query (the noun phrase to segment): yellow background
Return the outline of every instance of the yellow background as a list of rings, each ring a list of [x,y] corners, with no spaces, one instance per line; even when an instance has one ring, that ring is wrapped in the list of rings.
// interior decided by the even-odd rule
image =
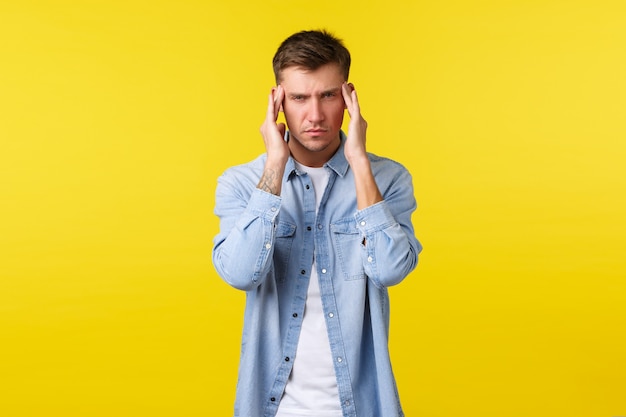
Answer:
[[[222,283],[211,266],[210,251],[218,220],[212,215],[216,177],[228,166],[251,159],[264,150],[259,132],[272,79],[271,57],[283,38],[300,29],[327,28],[343,38],[353,54],[352,82],[356,85],[369,127],[368,149],[403,162],[413,173],[419,208],[414,217],[417,235],[425,247],[419,268],[401,285],[392,289],[391,351],[406,416],[443,417],[573,417],[626,415],[626,121],[626,4],[622,1],[345,1],[28,1],[0,2],[0,416],[56,416],[232,416],[244,295]]]

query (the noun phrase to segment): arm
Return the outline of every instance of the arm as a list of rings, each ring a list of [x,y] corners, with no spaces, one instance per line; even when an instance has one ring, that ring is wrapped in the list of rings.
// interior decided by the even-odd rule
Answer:
[[[240,169],[230,169],[219,178],[216,192],[215,213],[219,218],[219,232],[213,239],[213,265],[224,281],[235,288],[247,291],[253,289],[262,283],[270,270],[273,256],[276,218],[278,214],[281,202],[280,197],[255,188],[254,183],[255,179]]]
[[[364,209],[383,200],[382,196],[375,181],[371,168],[370,162],[366,152],[366,135],[367,123],[363,118],[361,114],[356,92],[353,85],[344,83],[342,87],[342,94],[351,119],[344,151],[347,160],[354,173],[356,194],[357,198],[357,208],[360,210]]]
[[[265,120],[260,129],[263,137],[267,153],[267,158],[263,173],[257,187],[258,188],[275,195],[280,195],[282,180],[286,163],[290,154],[288,144],[284,141],[285,125],[276,123],[280,107],[284,98],[284,91],[281,85],[272,89],[268,99],[268,105]]]
[[[222,278],[233,287],[244,290],[250,290],[261,284],[270,271],[274,245],[276,219],[281,205],[280,192],[285,165],[289,155],[289,148],[283,139],[285,128],[283,124],[276,124],[278,112],[284,94],[280,86],[272,90],[269,96],[266,117],[261,129],[267,152],[262,175],[255,189],[253,185],[255,180],[253,172],[238,168],[229,170],[219,178],[216,193],[215,214],[220,218],[220,231],[214,239],[213,258],[214,266]]]
[[[356,212],[355,217],[356,225],[363,239],[360,254],[363,267],[366,274],[376,287],[381,288],[398,284],[417,266],[418,256],[422,249],[421,245],[415,237],[411,217],[416,208],[411,176],[407,170],[393,162],[387,160],[387,168],[394,164],[401,169],[392,168],[394,172],[392,181],[385,184],[383,192],[384,200],[378,203]]]
[[[344,150],[346,157],[354,174],[358,210],[355,217],[359,229],[363,237],[361,254],[365,272],[375,285],[380,288],[398,284],[414,269],[418,261],[418,255],[422,248],[414,235],[411,216],[416,207],[411,176],[404,168],[400,169],[392,182],[386,186],[384,198],[376,182],[369,157],[366,152],[366,135],[367,123],[362,117],[355,89],[352,84],[343,84],[342,92],[351,120]]]

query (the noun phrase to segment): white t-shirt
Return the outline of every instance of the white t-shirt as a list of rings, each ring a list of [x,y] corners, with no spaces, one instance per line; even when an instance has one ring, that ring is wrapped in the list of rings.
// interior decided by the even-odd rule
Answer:
[[[322,305],[315,259],[314,258],[309,284],[301,331],[292,370],[277,412],[276,417],[341,417],[342,413],[328,335]],[[316,197],[316,211],[319,206],[322,196],[328,182],[328,173],[325,168],[312,168],[296,163],[297,170],[306,172],[311,178]]]

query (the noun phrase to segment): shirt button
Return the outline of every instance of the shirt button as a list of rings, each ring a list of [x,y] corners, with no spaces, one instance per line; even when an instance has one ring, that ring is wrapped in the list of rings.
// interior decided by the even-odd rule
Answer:
[[[290,358],[289,357],[285,357],[285,361],[288,362],[289,362]]]
[[[337,360],[337,362],[341,363],[343,360],[341,357],[338,357]]]
[[[312,230],[311,226],[307,226],[307,231],[311,231]]]
[[[326,274],[327,270],[326,269],[322,269],[321,272],[324,274]]]
[[[271,244],[270,243],[266,243],[265,247],[266,249],[270,249],[271,248]]]
[[[332,312],[327,315],[331,318],[335,317],[334,316],[334,312],[333,314]]]
[[[276,398],[275,397],[271,397],[270,400],[271,402],[275,402],[276,400]]]
[[[271,211],[273,212],[277,211],[277,208],[275,207],[271,207]]]
[[[347,406],[351,405],[350,404],[350,401],[348,400],[347,400],[343,403]]]
[[[293,313],[292,315],[295,319],[296,317],[297,319],[298,315],[297,313]]]
[[[322,230],[323,226],[320,224],[318,224],[317,227],[319,230]]]
[[[307,184],[305,187],[307,190],[310,189],[310,186]]]
[[[302,275],[306,274],[306,271],[305,270],[301,270],[300,272]]]
[[[370,261],[370,264],[373,260],[373,259],[370,255],[367,259],[369,263]]]
[[[366,224],[366,222],[365,221],[361,221],[360,224],[361,226],[365,226]]]

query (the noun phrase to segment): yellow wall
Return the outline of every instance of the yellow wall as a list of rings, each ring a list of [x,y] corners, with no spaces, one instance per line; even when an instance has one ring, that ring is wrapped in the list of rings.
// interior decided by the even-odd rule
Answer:
[[[246,161],[264,150],[259,131],[272,78],[270,59],[280,41],[296,30],[325,27],[343,37],[353,54],[352,80],[359,91],[363,112],[369,123],[369,150],[401,160],[413,173],[419,208],[414,217],[417,233],[425,248],[420,266],[403,285],[392,289],[392,355],[407,416],[442,417],[574,417],[626,415],[626,121],[626,4],[620,0],[406,1],[234,1],[23,1],[0,3],[0,415],[9,417],[162,416],[229,416],[232,411],[244,295],[221,282],[210,265],[210,247],[218,224],[212,213],[216,177],[229,165]]]

